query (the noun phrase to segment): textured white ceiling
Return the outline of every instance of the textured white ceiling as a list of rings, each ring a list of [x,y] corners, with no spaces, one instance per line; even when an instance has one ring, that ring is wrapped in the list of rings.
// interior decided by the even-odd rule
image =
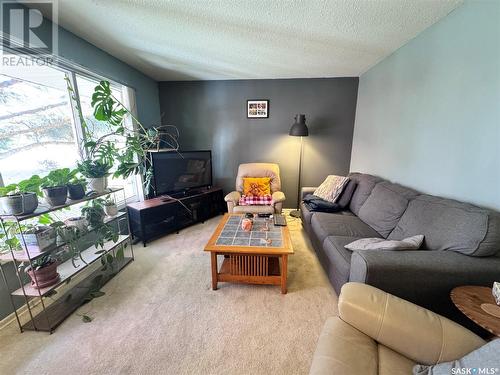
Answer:
[[[59,24],[81,37],[157,80],[238,79],[328,77],[359,76],[412,38],[460,5],[463,0],[213,0],[59,0]]]

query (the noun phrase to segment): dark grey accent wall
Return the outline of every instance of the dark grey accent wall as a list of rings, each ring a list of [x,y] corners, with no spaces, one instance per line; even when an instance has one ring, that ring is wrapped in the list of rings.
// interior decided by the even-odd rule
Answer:
[[[283,190],[287,197],[284,207],[295,207],[297,202],[298,167],[300,138],[287,136],[295,114],[305,113],[310,134],[304,141],[302,186],[318,186],[328,174],[346,175],[349,169],[358,85],[358,78],[325,78],[318,79],[239,80],[219,81],[160,82],[160,108],[165,123],[176,125],[180,131],[180,142],[182,150],[211,149],[213,153],[214,175],[214,184],[223,187],[225,192],[233,191],[238,164],[248,162],[275,162],[280,165]],[[247,99],[270,99],[270,114],[268,119],[246,119],[246,103]]]

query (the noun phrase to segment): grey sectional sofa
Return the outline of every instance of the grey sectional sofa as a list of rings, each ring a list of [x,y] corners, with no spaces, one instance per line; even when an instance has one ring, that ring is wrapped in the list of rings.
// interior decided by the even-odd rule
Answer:
[[[459,285],[492,285],[493,281],[500,281],[500,213],[453,200],[422,194],[416,191],[368,174],[350,173],[350,177],[357,185],[348,208],[344,211],[333,213],[310,212],[303,202],[301,206],[302,221],[320,261],[337,293],[346,282],[351,281],[365,283],[376,287],[470,326],[452,304],[449,296],[450,290]],[[359,238],[380,237],[391,239],[400,239],[419,234],[426,236],[421,250],[412,251],[382,251],[378,250],[352,251],[345,249],[345,245]],[[315,188],[302,188],[303,196],[313,192]]]

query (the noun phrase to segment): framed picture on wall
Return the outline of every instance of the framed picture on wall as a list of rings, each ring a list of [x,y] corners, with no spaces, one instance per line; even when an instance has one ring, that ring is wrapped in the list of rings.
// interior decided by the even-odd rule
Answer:
[[[269,100],[259,99],[255,99],[253,100],[247,100],[247,118],[251,119],[252,118],[268,118],[269,116]]]

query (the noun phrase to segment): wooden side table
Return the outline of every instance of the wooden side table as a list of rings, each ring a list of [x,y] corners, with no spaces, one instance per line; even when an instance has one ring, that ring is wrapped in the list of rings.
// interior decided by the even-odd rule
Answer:
[[[500,337],[500,306],[497,306],[493,296],[492,295],[492,289],[488,287],[476,286],[461,286],[453,289],[450,294],[451,300],[459,310],[471,320],[494,335]]]

